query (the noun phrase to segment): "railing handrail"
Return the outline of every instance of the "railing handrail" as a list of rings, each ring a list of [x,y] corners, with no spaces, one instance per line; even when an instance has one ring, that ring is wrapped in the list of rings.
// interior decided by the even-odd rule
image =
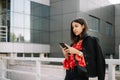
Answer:
[[[35,58],[23,57],[0,57],[0,59],[4,59],[13,60],[27,60],[36,61],[36,60],[48,62],[62,62],[64,58]]]
[[[5,69],[0,69],[2,71],[6,71],[11,72],[20,73],[32,75],[37,75],[37,73],[33,72],[23,71],[17,70]]]
[[[108,64],[115,64],[116,66],[116,64],[120,65],[120,59],[105,59],[107,65]]]

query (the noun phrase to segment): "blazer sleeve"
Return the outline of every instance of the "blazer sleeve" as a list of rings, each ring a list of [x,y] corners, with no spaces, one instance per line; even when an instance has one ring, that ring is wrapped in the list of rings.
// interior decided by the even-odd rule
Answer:
[[[90,77],[96,77],[97,75],[96,61],[96,57],[97,59],[95,50],[94,45],[94,41],[90,35],[90,37],[86,37],[83,41],[82,45],[83,49],[82,51],[83,51],[86,63],[88,71],[89,78]]]
[[[94,37],[95,43],[95,49],[97,54],[96,55],[97,59],[96,57],[97,62],[96,65],[97,63],[97,68],[98,80],[104,80],[105,78],[105,59],[103,55],[101,47],[100,47],[98,38]]]

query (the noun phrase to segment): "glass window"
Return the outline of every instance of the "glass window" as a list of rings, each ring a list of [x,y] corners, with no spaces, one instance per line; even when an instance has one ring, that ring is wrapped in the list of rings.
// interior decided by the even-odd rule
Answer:
[[[46,31],[42,32],[42,43],[46,44],[50,44],[49,43],[50,39],[49,41],[50,37],[49,39],[50,34],[49,31]]]
[[[30,20],[31,25],[31,29],[32,29],[30,33],[31,35],[30,34],[31,40],[31,42],[36,43],[43,43],[48,44],[50,39],[49,35],[50,27],[50,17],[49,19],[50,15],[49,17],[50,13],[50,7],[49,6],[34,2],[31,1],[31,17],[30,18],[31,22]]]
[[[100,19],[91,15],[89,15],[90,19],[89,23],[90,29],[90,30],[95,32],[99,32],[100,24]]]
[[[17,12],[22,13],[24,12],[24,0],[12,0],[13,5],[11,5],[13,9],[13,12]]]
[[[24,0],[25,6],[24,5],[24,10],[25,14],[30,14],[30,0]]]
[[[31,28],[36,30],[49,31],[50,29],[50,22],[49,18],[46,18],[33,16],[31,18]]]
[[[23,57],[23,53],[17,53],[17,57]]]
[[[41,13],[41,9],[42,7],[40,3],[32,2],[31,3],[31,15],[33,16],[40,17]]]
[[[24,27],[30,29],[30,15],[24,15]]]
[[[31,37],[30,33],[30,29],[25,29],[25,30],[24,34],[25,32],[24,37],[24,42],[30,42],[30,35]]]
[[[113,28],[111,23],[107,22],[106,23],[106,35],[108,36],[112,36],[113,34]]]
[[[0,42],[7,42],[9,39],[8,35],[9,33],[10,17],[10,0],[0,0]]]
[[[31,42],[34,43],[40,43],[41,39],[40,41],[40,36],[42,39],[42,37],[39,30],[31,30]]]
[[[16,41],[15,40],[16,38],[14,33],[13,30],[12,26],[11,25],[10,32],[10,42]]]
[[[15,28],[15,26],[12,33],[11,31],[11,40],[14,42],[24,42],[24,29],[19,28]]]
[[[41,18],[41,23],[42,23],[40,27],[41,27],[41,30],[45,31],[49,31],[50,29],[49,24],[50,26],[50,22],[48,18]]]
[[[49,17],[50,15],[50,11],[49,6],[43,5],[42,5],[41,14],[42,17]]]
[[[0,38],[0,42],[6,42],[6,38]]]
[[[35,30],[40,30],[41,28],[41,18],[40,17],[32,16],[31,21],[31,28]]]
[[[24,28],[24,14],[18,13],[11,13],[13,14],[12,18],[13,17],[12,21],[13,19],[13,25],[12,26],[23,28]]]
[[[25,53],[25,55],[24,53],[25,57],[31,57],[31,53]]]
[[[33,57],[40,57],[40,54],[38,53],[33,53]]]
[[[49,53],[45,53],[44,56],[45,57],[49,57]]]

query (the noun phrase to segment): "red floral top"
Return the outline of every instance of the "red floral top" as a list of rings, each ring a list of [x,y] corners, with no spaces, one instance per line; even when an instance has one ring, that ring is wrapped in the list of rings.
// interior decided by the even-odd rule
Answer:
[[[74,58],[74,55],[70,53],[70,55],[68,55],[68,59],[64,59],[63,64],[63,66],[66,70],[73,69],[76,65]],[[78,64],[84,67],[86,66],[85,60],[83,55],[83,57],[82,57],[78,55],[75,55],[75,57],[78,62]],[[80,43],[74,43],[72,47],[73,47],[79,50],[82,50],[82,41],[78,42]]]

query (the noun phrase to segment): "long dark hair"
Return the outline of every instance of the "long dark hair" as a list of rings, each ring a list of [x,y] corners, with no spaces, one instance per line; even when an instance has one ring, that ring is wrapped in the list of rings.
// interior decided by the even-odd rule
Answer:
[[[86,21],[82,18],[78,18],[80,19],[76,19],[71,22],[71,38],[72,42],[77,42],[82,39],[87,35],[88,27]],[[72,24],[74,22],[78,23],[85,26],[84,27],[84,28],[81,34],[81,36],[79,35],[77,36],[74,34]]]

